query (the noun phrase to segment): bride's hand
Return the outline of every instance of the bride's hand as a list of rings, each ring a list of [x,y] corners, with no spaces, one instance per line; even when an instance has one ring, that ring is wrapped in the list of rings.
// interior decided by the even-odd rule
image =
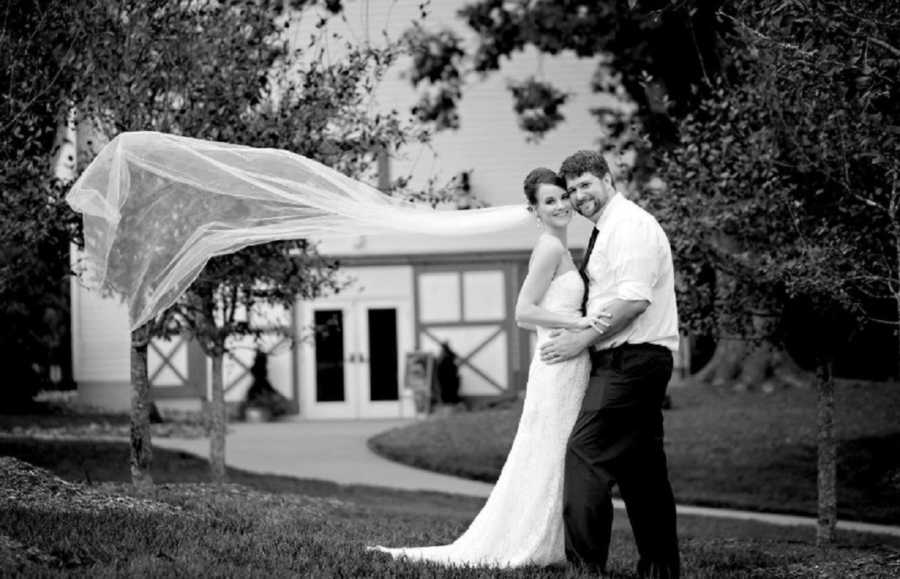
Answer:
[[[591,328],[597,331],[598,333],[603,334],[610,324],[609,320],[612,315],[606,312],[602,312],[601,314],[594,316],[586,316],[579,318],[576,324],[576,329],[587,329]]]

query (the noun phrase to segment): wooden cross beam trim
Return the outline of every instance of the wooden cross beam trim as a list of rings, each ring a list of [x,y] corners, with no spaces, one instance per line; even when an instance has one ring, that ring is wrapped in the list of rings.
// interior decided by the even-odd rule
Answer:
[[[501,392],[507,391],[492,378],[473,364],[471,358],[482,350],[492,341],[498,336],[504,332],[505,328],[501,325],[494,332],[490,334],[473,349],[464,356],[456,356],[460,366],[466,366],[484,379]],[[442,340],[430,332],[427,328],[423,328],[423,332],[429,337],[437,343],[442,343]]]
[[[189,385],[188,378],[182,374],[179,370],[171,361],[175,354],[179,352],[186,344],[185,338],[180,337],[178,343],[170,350],[169,354],[165,354],[151,341],[149,345],[157,354],[160,358],[161,362],[151,376],[147,379],[151,385],[155,379],[159,376],[166,367],[169,367],[181,381],[183,385]]]

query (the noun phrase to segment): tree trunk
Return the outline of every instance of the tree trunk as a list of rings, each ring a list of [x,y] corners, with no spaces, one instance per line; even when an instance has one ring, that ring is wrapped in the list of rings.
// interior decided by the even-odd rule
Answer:
[[[152,459],[150,420],[150,411],[152,403],[150,397],[150,386],[147,365],[147,351],[150,339],[149,324],[144,324],[131,333],[131,343],[130,364],[132,389],[131,406],[130,453],[130,467],[132,482],[135,487],[145,490],[153,486],[153,482],[150,470]]]
[[[224,482],[226,477],[225,465],[225,438],[227,422],[226,406],[224,398],[223,375],[223,351],[217,347],[211,357],[212,363],[212,387],[211,400],[209,405],[210,429],[210,468],[213,482],[220,483]]]
[[[836,447],[834,429],[834,385],[831,361],[820,360],[817,365],[816,378],[818,395],[817,400],[817,423],[818,457],[817,479],[818,489],[818,517],[817,544],[821,547],[831,544],[834,540],[837,514],[836,509]]]
[[[896,358],[895,363],[895,378],[900,381],[900,327],[896,333],[897,338],[895,354]],[[897,262],[897,268],[898,276],[900,276],[900,231],[895,234],[895,246]],[[895,291],[894,296],[898,318],[898,324],[900,324],[900,291]],[[896,287],[900,286],[900,280],[892,280],[892,285]],[[895,224],[895,231],[897,231],[897,227]]]
[[[889,210],[892,226],[894,241],[896,276],[900,278],[900,219],[898,219],[898,203],[900,203],[896,186],[897,182],[895,177]],[[892,287],[898,316],[898,325],[900,325],[900,279],[891,279],[890,287]],[[896,333],[897,340],[895,353],[896,355],[895,366],[895,378],[900,381],[900,327]]]
[[[723,314],[725,319],[720,319],[719,339],[712,357],[708,363],[694,375],[694,381],[709,383],[716,387],[730,387],[738,391],[758,390],[768,394],[784,387],[809,388],[814,379],[798,365],[784,348],[777,346],[770,338],[777,333],[780,316],[780,305],[762,296],[756,302],[755,311],[740,332],[729,331],[724,324],[730,314]],[[728,304],[734,299],[735,289],[739,282],[730,273],[716,269],[714,285],[715,300],[717,304]],[[735,238],[721,234],[713,241],[719,250],[734,254],[742,251]]]
[[[897,338],[896,348],[895,354],[896,358],[895,363],[895,379],[900,381],[900,330],[899,328],[896,334]],[[900,291],[894,294],[897,310],[898,320],[898,324],[900,324]],[[898,263],[898,272],[900,272],[900,263]],[[900,261],[900,253],[898,253],[898,261]],[[898,252],[900,252],[900,247],[898,247]]]
[[[731,337],[723,337],[718,343],[711,359],[703,368],[694,375],[694,381],[709,383],[716,387],[730,387],[738,391],[756,390],[769,393],[779,389],[791,387],[808,388],[812,381],[808,373],[801,369],[786,351],[767,341],[754,341]]]

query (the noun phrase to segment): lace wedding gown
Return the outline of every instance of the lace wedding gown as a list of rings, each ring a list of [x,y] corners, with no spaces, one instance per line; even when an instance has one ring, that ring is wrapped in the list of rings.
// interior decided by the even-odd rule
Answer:
[[[432,561],[448,565],[472,565],[498,567],[511,567],[527,565],[548,565],[565,562],[562,510],[564,457],[568,438],[580,409],[590,370],[590,361],[586,352],[568,361],[551,365],[541,362],[538,351],[539,345],[548,338],[549,330],[538,327],[536,352],[531,362],[523,410],[513,443],[499,478],[486,503],[464,534],[450,545],[407,548],[374,547],[374,549],[412,560]],[[551,282],[539,305],[554,312],[579,313],[584,289],[582,280],[577,271],[572,270],[560,275]]]

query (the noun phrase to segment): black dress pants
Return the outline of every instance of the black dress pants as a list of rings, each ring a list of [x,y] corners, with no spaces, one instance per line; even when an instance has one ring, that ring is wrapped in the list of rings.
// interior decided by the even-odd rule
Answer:
[[[581,410],[569,439],[565,460],[563,512],[565,527],[567,557],[571,562],[603,571],[607,562],[613,514],[610,489],[617,483],[626,506],[639,554],[638,571],[639,577],[678,578],[680,573],[674,498],[668,478],[666,457],[663,446],[663,420],[661,407],[673,365],[672,353],[667,349],[655,344],[628,345],[594,353],[592,373]]]

